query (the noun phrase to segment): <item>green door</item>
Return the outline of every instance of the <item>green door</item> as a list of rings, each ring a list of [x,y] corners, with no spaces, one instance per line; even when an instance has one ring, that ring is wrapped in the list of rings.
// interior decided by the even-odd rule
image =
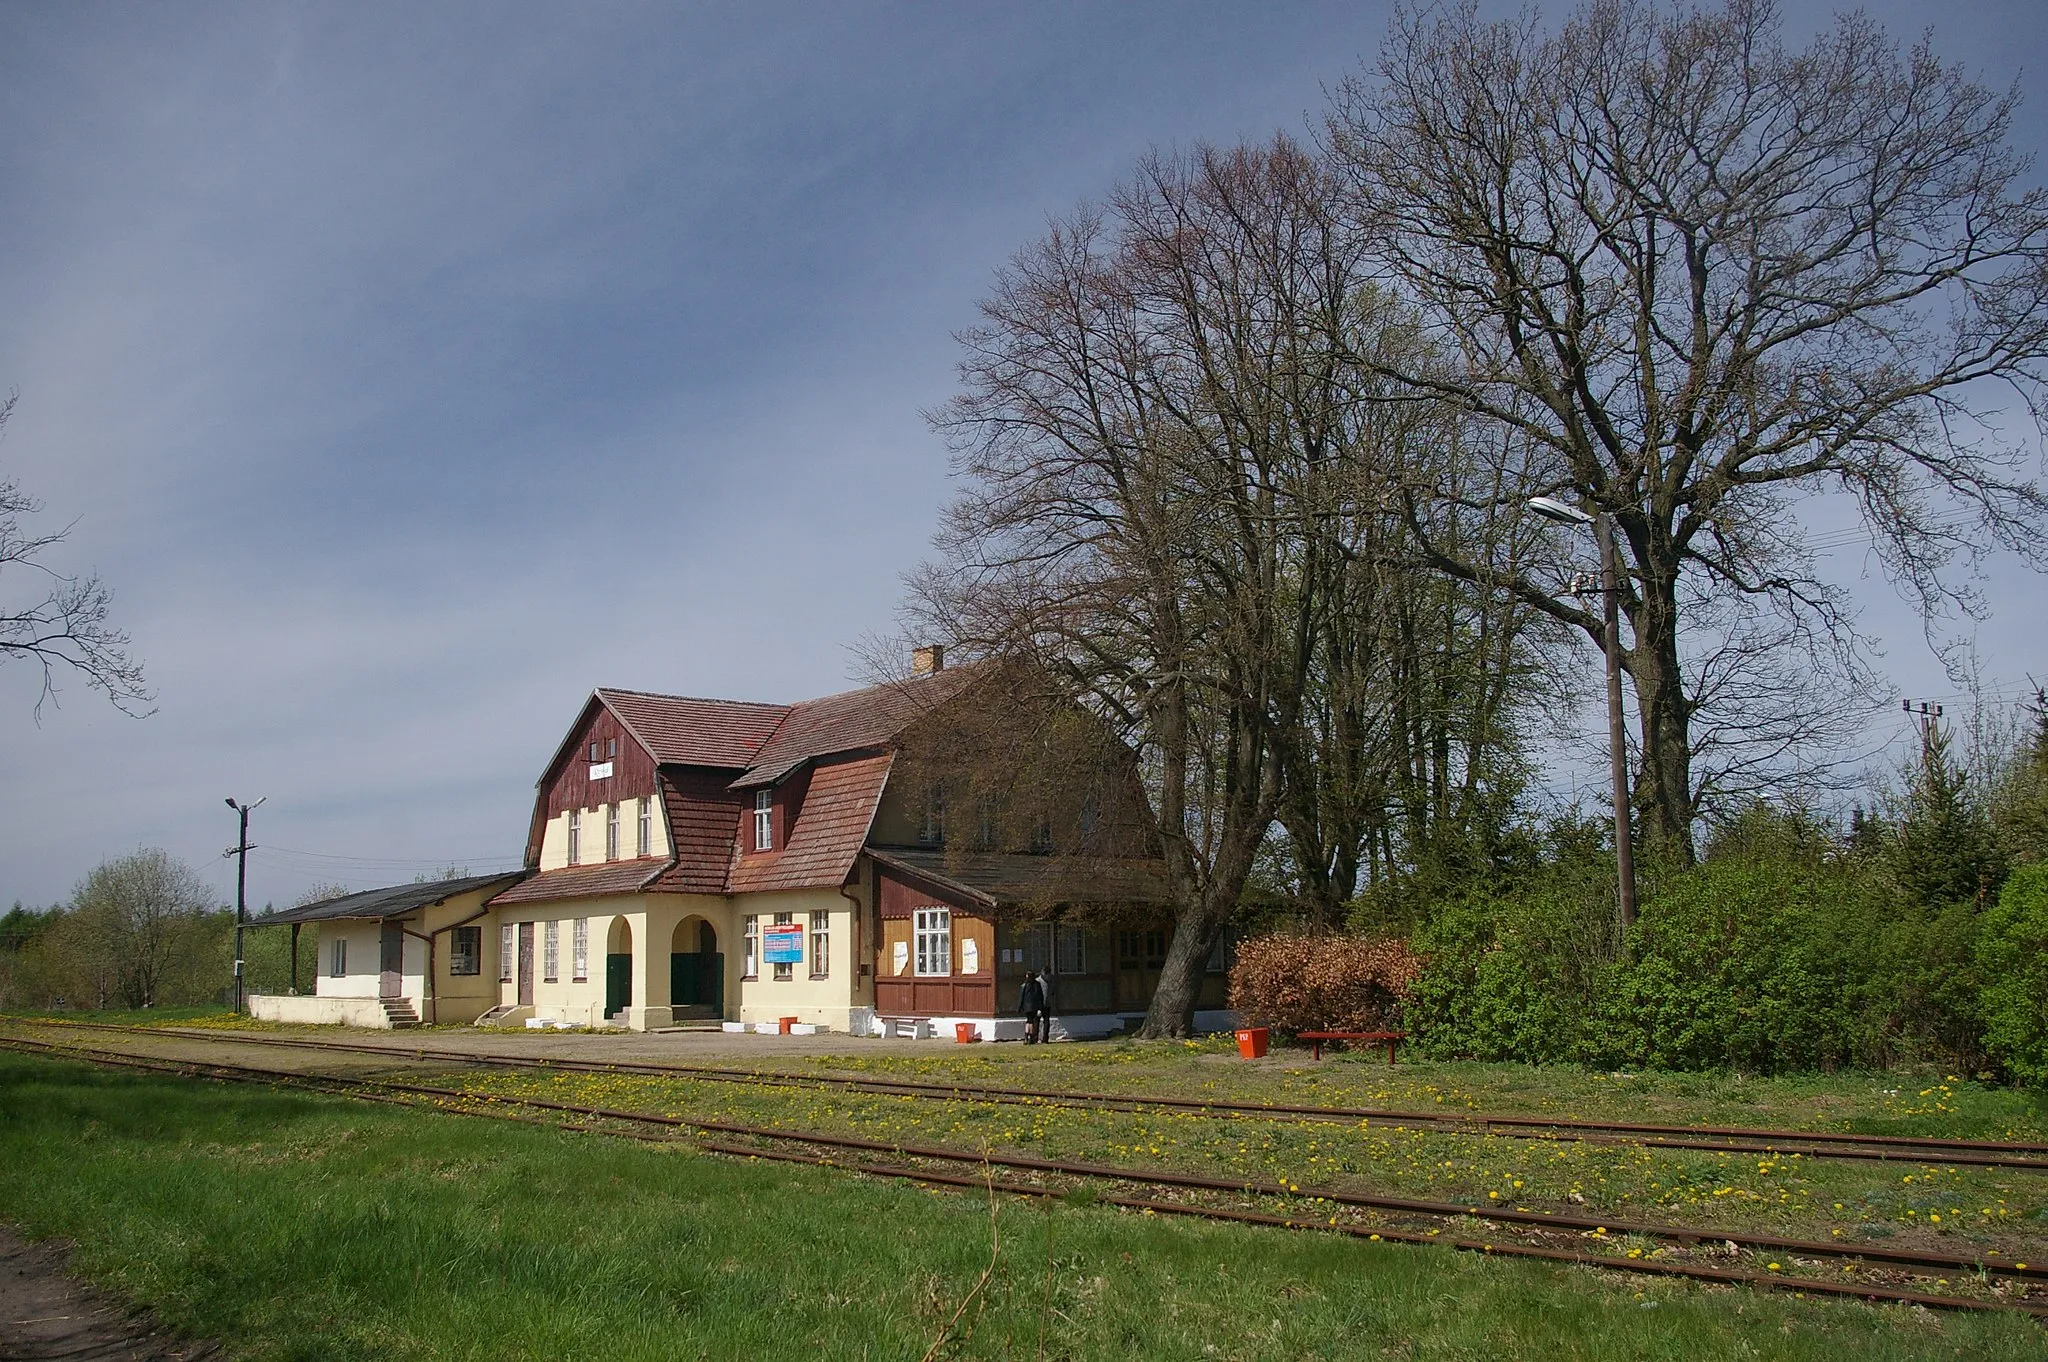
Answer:
[[[694,1006],[700,1002],[700,956],[696,953],[671,953],[670,982],[671,1002],[674,1007]]]
[[[721,952],[702,952],[697,955],[699,984],[698,999],[712,1008],[714,1015],[722,1018],[724,1014],[722,996],[723,974],[723,956]]]
[[[632,955],[628,954],[608,954],[606,958],[606,999],[604,1011],[606,1017],[612,1017],[632,1004],[631,978]]]

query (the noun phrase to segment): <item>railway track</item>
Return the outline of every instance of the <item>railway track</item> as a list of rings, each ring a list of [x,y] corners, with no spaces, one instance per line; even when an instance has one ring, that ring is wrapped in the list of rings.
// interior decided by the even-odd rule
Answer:
[[[37,1022],[42,1025],[220,1043],[245,1044],[458,1064],[470,1067],[629,1074],[992,1103],[1137,1112],[1167,1111],[1307,1123],[1366,1124],[1536,1140],[1567,1140],[1691,1151],[1773,1155],[1797,1153],[1806,1158],[1920,1162],[2048,1173],[2048,1144],[1728,1127],[1702,1127],[1474,1113],[1461,1114],[1057,1090],[839,1075],[813,1075],[740,1067],[477,1054],[463,1050],[163,1027],[129,1027],[106,1023]]]
[[[1077,1184],[1108,1184],[1112,1190],[1093,1199],[1125,1209],[1319,1232],[1596,1267],[1622,1272],[1948,1309],[2013,1311],[2048,1319],[2048,1269],[1970,1256],[1846,1241],[1812,1242],[1762,1234],[1386,1197],[1338,1189],[1040,1158],[662,1115],[525,1097],[477,1094],[430,1084],[273,1069],[250,1065],[150,1056],[8,1036],[0,1045],[18,1051],[156,1073],[294,1088],[456,1114],[515,1120],[693,1147],[714,1154],[814,1165],[932,1185],[973,1188],[1025,1197],[1067,1196]],[[1993,1295],[1973,1297],[1939,1294],[1873,1281],[1798,1277],[1776,1272],[1585,1252],[1555,1243],[1588,1236],[1638,1237],[1685,1251],[1707,1244],[1785,1256],[1806,1268],[1833,1261],[1846,1273],[1871,1268],[1919,1277],[1964,1277],[1988,1285]],[[1314,1218],[1156,1195],[1162,1191],[1185,1197],[1257,1198],[1319,1207]],[[1450,1224],[1461,1233],[1337,1219],[1328,1209]],[[1511,1229],[1530,1237],[1468,1237],[1473,1224],[1484,1230]]]

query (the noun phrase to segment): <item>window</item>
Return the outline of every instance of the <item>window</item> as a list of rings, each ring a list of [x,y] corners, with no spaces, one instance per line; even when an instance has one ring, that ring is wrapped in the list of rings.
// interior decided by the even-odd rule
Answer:
[[[1060,974],[1080,974],[1085,972],[1084,932],[1079,926],[1059,926],[1055,934],[1055,959],[1054,972]]]
[[[919,976],[948,976],[951,972],[950,909],[934,907],[915,909],[914,914],[914,944],[915,974]]]
[[[824,978],[829,975],[829,911],[812,911],[809,915],[809,933],[810,977],[814,979]]]
[[[754,844],[756,850],[767,850],[773,848],[772,803],[772,790],[763,789],[756,792],[754,804]]]
[[[920,843],[927,845],[942,845],[945,839],[945,793],[943,785],[935,784],[927,789],[922,820],[918,836]]]
[[[759,940],[758,917],[749,915],[744,920],[744,939],[743,978],[752,980],[758,977]]]
[[[774,979],[786,981],[793,978],[793,962],[778,962],[773,965]],[[794,918],[792,913],[784,912],[776,914],[775,921],[777,926],[790,926],[794,924]]]
[[[607,805],[606,840],[606,861],[616,861],[619,857],[619,830],[620,810],[617,801]]]
[[[1163,967],[1167,943],[1166,932],[1162,931],[1132,931],[1119,933],[1118,940],[1119,967],[1128,970],[1143,969],[1156,970]]]
[[[590,764],[597,764],[600,760],[600,745],[598,741],[592,740],[589,745],[588,752],[588,760]]]
[[[543,925],[543,949],[542,976],[544,982],[556,982],[558,978],[559,940],[559,921],[550,920]]]
[[[618,746],[616,737],[607,740],[606,751],[606,760],[615,760],[617,755]]]
[[[336,938],[332,943],[330,953],[330,976],[334,978],[344,977],[346,973],[346,938]]]
[[[1046,854],[1052,850],[1052,827],[1049,819],[1041,819],[1034,825],[1030,842],[1030,851],[1035,854]]]
[[[652,822],[652,799],[648,797],[641,797],[638,802],[637,837],[637,856],[646,857],[652,854],[651,826]]]
[[[449,972],[452,976],[475,976],[480,974],[481,928],[477,926],[457,926],[451,932]]]
[[[571,810],[568,815],[567,838],[567,865],[574,866],[580,863],[580,810]]]
[[[513,982],[516,956],[515,951],[515,926],[509,922],[501,925],[499,982],[508,983]]]
[[[574,980],[578,982],[586,981],[588,977],[589,937],[587,917],[574,920],[572,936],[572,972]]]

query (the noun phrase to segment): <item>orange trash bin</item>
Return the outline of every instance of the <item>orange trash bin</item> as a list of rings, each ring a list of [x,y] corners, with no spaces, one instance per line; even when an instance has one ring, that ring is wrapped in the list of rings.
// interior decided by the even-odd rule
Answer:
[[[956,1038],[956,1043],[964,1044],[977,1042],[979,1038],[977,1024],[970,1022],[956,1022],[955,1026]]]
[[[791,1035],[793,1026],[798,1022],[799,1018],[794,1016],[779,1018],[779,1035]]]
[[[1240,1056],[1245,1059],[1254,1059],[1263,1057],[1268,1053],[1269,1029],[1264,1027],[1238,1029],[1235,1033]]]

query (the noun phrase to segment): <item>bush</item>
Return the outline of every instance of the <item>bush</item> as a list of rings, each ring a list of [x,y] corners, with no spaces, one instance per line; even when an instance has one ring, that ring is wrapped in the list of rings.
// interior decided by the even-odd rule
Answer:
[[[1241,942],[1230,974],[1229,1003],[1248,1024],[1268,1026],[1287,1034],[1317,1029],[1366,1031],[1392,1029],[1399,1018],[1399,1008],[1421,971],[1421,963],[1404,941],[1333,935],[1278,934]]]
[[[2048,865],[2036,864],[2023,867],[2008,880],[1997,902],[1985,911],[1976,940],[1976,960],[1984,983],[1979,1004],[1984,1027],[1984,1048],[2015,1079],[2030,1086],[2048,1086]]]

